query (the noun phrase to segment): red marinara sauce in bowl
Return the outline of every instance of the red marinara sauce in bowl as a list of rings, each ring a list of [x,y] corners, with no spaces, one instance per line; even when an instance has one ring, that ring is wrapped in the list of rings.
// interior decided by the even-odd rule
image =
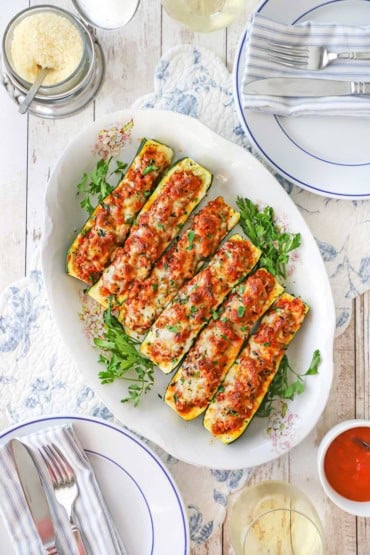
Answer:
[[[324,436],[319,447],[318,456],[318,470],[321,483],[328,497],[340,508],[352,514],[359,516],[370,516],[370,450],[360,440],[370,445],[370,421],[356,419],[343,422],[336,425]]]

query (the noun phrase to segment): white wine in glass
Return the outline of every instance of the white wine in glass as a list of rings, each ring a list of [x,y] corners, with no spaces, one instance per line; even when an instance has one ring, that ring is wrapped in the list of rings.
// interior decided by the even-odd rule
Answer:
[[[237,555],[324,555],[324,550],[322,528],[317,512],[308,498],[301,490],[287,483],[278,481],[266,481],[243,490],[232,506],[230,513],[231,542]]]
[[[247,0],[162,0],[162,4],[169,15],[181,22],[194,31],[205,32],[214,31],[228,26],[242,10],[245,5]]]

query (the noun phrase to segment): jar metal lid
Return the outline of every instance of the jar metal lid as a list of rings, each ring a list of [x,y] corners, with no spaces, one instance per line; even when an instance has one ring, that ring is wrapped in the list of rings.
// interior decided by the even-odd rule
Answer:
[[[100,0],[72,0],[76,9],[84,20],[91,25],[98,28],[106,30],[112,30],[120,28],[127,24],[135,14],[140,0],[110,0],[104,0],[104,3]]]

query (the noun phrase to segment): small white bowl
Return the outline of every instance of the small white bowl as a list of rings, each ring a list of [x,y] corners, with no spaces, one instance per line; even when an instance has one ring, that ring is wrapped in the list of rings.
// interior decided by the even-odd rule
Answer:
[[[353,501],[343,496],[336,492],[327,480],[324,469],[324,461],[328,448],[335,438],[344,432],[350,429],[360,427],[370,427],[370,420],[353,419],[342,422],[331,428],[323,438],[318,449],[318,471],[320,480],[323,488],[328,497],[341,509],[353,515],[365,517],[370,517],[370,502],[365,502]]]

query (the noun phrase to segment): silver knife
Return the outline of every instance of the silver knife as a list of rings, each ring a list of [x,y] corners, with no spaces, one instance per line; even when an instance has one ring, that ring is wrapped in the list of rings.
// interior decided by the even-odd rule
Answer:
[[[244,94],[257,95],[295,97],[312,97],[335,96],[358,96],[370,94],[370,82],[346,81],[321,79],[307,78],[293,78],[289,77],[281,78],[274,77],[274,78],[261,79],[251,82],[244,86],[243,90]]]
[[[33,519],[47,555],[58,555],[55,543],[56,536],[46,495],[38,470],[29,452],[23,443],[17,439],[13,439],[10,443],[19,479]]]

